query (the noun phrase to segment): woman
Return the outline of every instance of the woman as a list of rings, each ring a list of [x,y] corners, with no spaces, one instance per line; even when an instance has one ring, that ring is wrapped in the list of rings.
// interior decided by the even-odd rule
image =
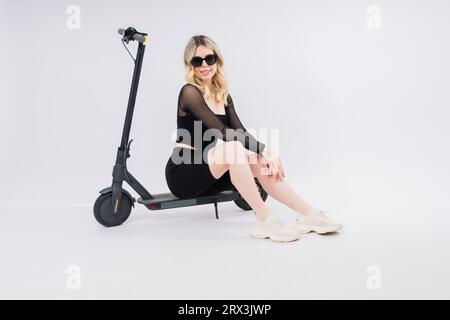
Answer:
[[[261,239],[268,238],[277,242],[287,242],[297,240],[301,234],[313,231],[321,234],[340,230],[342,225],[329,220],[323,212],[309,205],[284,181],[285,175],[279,155],[247,132],[236,113],[224,74],[224,59],[218,46],[212,39],[204,35],[196,35],[191,38],[186,46],[184,54],[184,63],[187,71],[186,78],[187,83],[181,89],[178,100],[177,119],[177,139],[171,156],[166,165],[166,180],[169,188],[174,195],[180,198],[190,198],[220,192],[226,190],[236,189],[252,208],[260,221],[253,226],[251,233],[253,237]],[[254,177],[257,177],[266,192],[273,198],[293,209],[298,214],[294,225],[288,225],[272,214],[258,192]],[[205,133],[209,131],[214,132],[212,143]],[[217,138],[221,139],[225,143],[217,145]],[[246,149],[255,153],[248,153]]]

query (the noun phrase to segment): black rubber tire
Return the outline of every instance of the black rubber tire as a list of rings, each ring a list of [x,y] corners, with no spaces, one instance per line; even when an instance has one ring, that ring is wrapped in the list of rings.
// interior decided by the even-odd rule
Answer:
[[[240,208],[244,210],[252,210],[251,206],[248,204],[242,196],[241,196],[236,200],[234,200],[235,204]],[[263,188],[256,177],[254,178],[260,194],[263,201],[267,201],[266,200],[268,196],[267,192],[263,189]]]
[[[93,212],[94,210],[94,216],[99,223],[106,227],[111,227],[118,226],[122,224],[127,220],[130,215],[132,208],[132,200],[124,193],[122,193],[120,208],[118,213],[113,214],[110,207],[112,199],[112,193],[108,192],[110,193],[103,194],[98,197],[94,205]]]

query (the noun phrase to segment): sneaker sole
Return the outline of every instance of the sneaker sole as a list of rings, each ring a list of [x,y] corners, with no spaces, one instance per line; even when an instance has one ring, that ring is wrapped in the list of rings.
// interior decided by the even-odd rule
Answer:
[[[344,227],[342,226],[341,226],[337,228],[323,228],[323,229],[308,225],[305,225],[301,228],[296,228],[296,229],[300,234],[304,234],[312,232],[315,232],[319,234],[324,234],[336,232],[342,229]]]
[[[251,234],[252,237],[256,239],[269,239],[274,242],[281,243],[291,242],[299,240],[300,237],[298,236],[294,238],[290,239],[283,239],[270,237],[269,235],[259,235]]]

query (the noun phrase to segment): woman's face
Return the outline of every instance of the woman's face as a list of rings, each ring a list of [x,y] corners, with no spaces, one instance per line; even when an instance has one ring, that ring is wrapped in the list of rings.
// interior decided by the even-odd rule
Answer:
[[[204,82],[210,82],[217,70],[217,62],[211,66],[206,63],[207,62],[203,60],[202,65],[199,67],[194,67],[194,71],[197,78]],[[208,55],[210,54],[214,54],[214,51],[206,46],[201,45],[196,48],[194,55],[195,56],[203,58]]]

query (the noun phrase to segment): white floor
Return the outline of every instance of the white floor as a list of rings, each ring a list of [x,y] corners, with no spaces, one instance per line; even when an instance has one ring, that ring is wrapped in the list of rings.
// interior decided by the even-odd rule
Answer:
[[[344,223],[346,228],[339,234],[324,236],[310,233],[297,242],[286,244],[273,243],[268,240],[257,240],[249,237],[249,230],[255,219],[252,212],[244,212],[232,202],[219,204],[220,220],[215,220],[213,204],[172,210],[149,211],[139,204],[127,222],[118,228],[104,228],[95,222],[91,206],[5,206],[1,208],[3,221],[0,225],[1,270],[0,298],[87,299],[103,298],[188,299],[291,299],[338,298],[349,299],[450,298],[449,216],[442,213],[443,220],[431,219],[425,215],[407,212],[380,215],[365,207],[365,214],[358,219],[355,212],[348,216],[345,212],[335,212],[332,217]],[[269,199],[270,206],[288,220],[293,218],[292,211]]]

